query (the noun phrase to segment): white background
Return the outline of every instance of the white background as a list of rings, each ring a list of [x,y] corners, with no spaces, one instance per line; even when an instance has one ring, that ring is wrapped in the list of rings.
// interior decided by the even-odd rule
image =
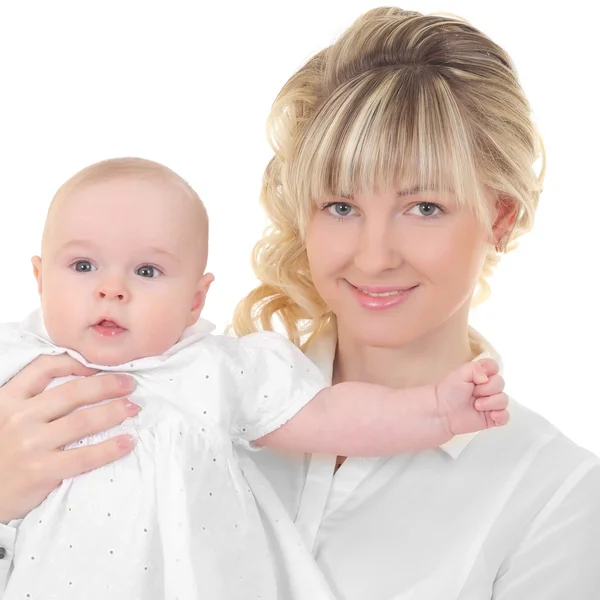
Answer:
[[[269,107],[283,83],[313,53],[332,42],[357,16],[378,3],[350,0],[187,2],[168,0],[160,2],[39,0],[35,2],[3,2],[0,11],[0,254],[2,258],[0,320],[18,320],[38,304],[29,259],[38,250],[46,207],[58,185],[84,165],[112,156],[137,155],[163,162],[189,180],[206,202],[212,221],[210,269],[217,275],[204,315],[223,329],[236,303],[254,283],[248,257],[265,221],[257,205],[261,174],[270,155],[263,129]],[[535,230],[502,264],[493,282],[493,297],[473,317],[473,322],[504,355],[508,391],[518,400],[549,418],[576,442],[600,453],[598,422],[600,416],[598,262],[600,207],[598,187],[598,101],[596,93],[599,57],[594,2],[575,0],[552,10],[544,1],[411,0],[406,9],[449,12],[465,17],[506,48],[515,61],[547,145],[549,169]]]

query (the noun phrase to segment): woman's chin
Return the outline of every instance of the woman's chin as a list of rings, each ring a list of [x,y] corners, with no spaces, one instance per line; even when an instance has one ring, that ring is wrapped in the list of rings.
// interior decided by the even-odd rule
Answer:
[[[371,319],[365,320],[360,323],[356,321],[346,322],[341,322],[338,318],[338,331],[343,333],[341,337],[346,339],[346,341],[356,345],[370,347],[387,348],[391,349],[405,347],[419,337],[419,332],[413,327],[407,327],[405,323],[400,323],[394,320],[383,319],[379,321]]]

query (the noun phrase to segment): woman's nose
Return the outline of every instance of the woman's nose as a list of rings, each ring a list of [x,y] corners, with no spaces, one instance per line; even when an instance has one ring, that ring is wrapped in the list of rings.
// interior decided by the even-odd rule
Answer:
[[[365,224],[361,232],[358,243],[354,261],[356,266],[364,273],[370,275],[376,275],[384,271],[397,268],[401,265],[402,260],[391,225]]]

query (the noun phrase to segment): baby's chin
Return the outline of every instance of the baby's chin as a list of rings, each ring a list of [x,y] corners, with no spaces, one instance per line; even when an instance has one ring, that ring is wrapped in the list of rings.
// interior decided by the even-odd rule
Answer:
[[[87,363],[99,367],[130,367],[134,361],[153,356],[159,356],[165,352],[172,346],[171,339],[158,336],[153,336],[140,339],[130,331],[125,329],[114,333],[103,330],[99,333],[91,327],[84,332],[78,331],[66,331],[62,330],[54,331],[49,326],[48,333],[53,343],[62,348],[67,348],[76,352],[84,358]]]
[[[72,346],[64,346],[71,348],[82,356],[88,363],[101,367],[107,367],[130,366],[134,361],[156,354],[152,352],[145,353],[138,348],[132,348],[125,338],[128,335],[124,333],[121,339],[109,342],[101,341],[98,343],[91,343],[75,344]]]
[[[93,365],[110,367],[130,365],[134,361],[145,357],[139,352],[135,352],[131,349],[124,347],[119,348],[93,347],[85,347],[80,349],[72,348],[82,355],[85,360]]]

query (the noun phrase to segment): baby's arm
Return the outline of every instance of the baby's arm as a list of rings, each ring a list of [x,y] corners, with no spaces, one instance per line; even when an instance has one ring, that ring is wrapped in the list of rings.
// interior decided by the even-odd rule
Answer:
[[[457,434],[477,431],[496,425],[503,425],[508,421],[507,398],[503,393],[504,383],[498,372],[496,361],[485,359],[478,362],[467,363],[443,379],[441,384],[398,390],[371,384],[354,382],[342,383],[322,390],[288,422],[272,432],[256,440],[255,444],[311,453],[334,454],[346,456],[376,456],[437,447]]]

